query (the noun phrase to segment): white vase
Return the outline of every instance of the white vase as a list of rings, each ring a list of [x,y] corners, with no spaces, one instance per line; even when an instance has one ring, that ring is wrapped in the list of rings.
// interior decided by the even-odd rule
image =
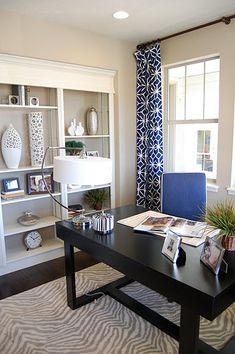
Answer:
[[[75,133],[76,136],[82,136],[84,132],[84,128],[82,126],[81,122],[78,122],[80,123],[76,126]]]
[[[44,155],[44,144],[43,123],[43,119],[42,112],[31,112],[28,117],[29,133],[30,146],[31,156],[31,165],[34,166],[41,166]]]
[[[22,142],[20,136],[11,123],[9,126],[3,134],[2,136],[1,145],[2,153],[5,163],[8,168],[18,168],[20,161],[22,149]]]
[[[98,115],[96,109],[93,107],[91,107],[87,112],[87,130],[89,135],[95,135],[97,133],[98,127]]]
[[[69,127],[68,128],[68,134],[71,136],[75,136],[76,124],[76,119],[73,119],[71,122]]]

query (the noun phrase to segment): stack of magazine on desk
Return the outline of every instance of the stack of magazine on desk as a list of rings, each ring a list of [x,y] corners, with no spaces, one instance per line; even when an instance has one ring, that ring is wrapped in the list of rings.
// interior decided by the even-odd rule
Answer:
[[[195,247],[200,246],[205,240],[207,236],[211,238],[219,234],[220,230],[203,222],[197,222],[185,219],[179,217],[175,217],[160,213],[152,210],[149,210],[117,221],[119,223],[133,228],[134,232],[138,233],[140,232],[153,234],[158,235],[165,237],[167,233],[170,229],[182,238],[182,243]],[[154,220],[158,222],[153,225]]]
[[[203,235],[207,227],[207,222],[202,222],[194,221],[186,219],[173,217],[169,216],[147,216],[141,223],[134,227],[134,231],[145,232],[149,232],[155,234],[161,234],[161,233],[165,234],[169,230],[180,236],[184,237],[188,237],[201,238]]]

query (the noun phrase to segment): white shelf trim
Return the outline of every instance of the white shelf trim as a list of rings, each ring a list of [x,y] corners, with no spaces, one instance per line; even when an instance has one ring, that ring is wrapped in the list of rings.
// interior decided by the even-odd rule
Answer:
[[[45,217],[41,218],[37,224],[32,225],[28,226],[20,225],[19,223],[15,223],[10,225],[5,226],[5,229],[4,236],[10,236],[21,233],[27,232],[33,230],[42,228],[54,225],[56,223],[54,222],[60,221],[60,219],[54,216],[48,216],[50,217]]]
[[[69,194],[75,193],[82,192],[95,189],[98,189],[111,187],[111,184],[107,184],[103,185],[89,186],[82,186],[69,189],[68,187],[67,192]]]
[[[7,263],[20,260],[25,258],[34,256],[58,249],[63,248],[63,242],[60,240],[56,238],[52,239],[48,239],[42,242],[42,246],[35,249],[29,250],[27,252],[27,250],[23,248],[24,246],[22,245],[22,249],[17,248],[17,249],[12,248],[9,250],[7,250]]]
[[[110,93],[114,93],[114,88],[113,79],[116,73],[114,70],[104,69],[59,62],[12,55],[8,54],[0,54],[0,69],[1,77],[0,79],[1,83],[14,84],[16,83],[25,85],[34,86],[53,87],[67,89],[73,89],[86,91]]]
[[[103,134],[99,135],[90,135],[74,136],[65,136],[65,139],[76,139],[91,138],[110,138],[110,135],[108,134],[101,135]]]
[[[48,194],[40,194],[36,195],[25,195],[24,197],[20,197],[14,198],[7,200],[2,200],[1,202],[2,206],[9,204],[25,202],[27,202],[38,199],[50,198],[50,195]],[[57,193],[53,193],[53,196],[59,196],[62,194],[59,192]]]
[[[2,104],[0,104],[0,109],[4,108],[11,109],[18,109],[35,110],[56,110],[59,108],[56,106],[42,106],[37,105],[39,106],[19,105]]]
[[[8,169],[0,170],[0,174],[9,173],[22,172],[36,170],[34,171],[39,170],[37,171],[41,170],[41,166],[22,166],[24,167],[19,167],[15,169]],[[49,166],[44,166],[44,170],[53,168],[53,165],[47,165]]]

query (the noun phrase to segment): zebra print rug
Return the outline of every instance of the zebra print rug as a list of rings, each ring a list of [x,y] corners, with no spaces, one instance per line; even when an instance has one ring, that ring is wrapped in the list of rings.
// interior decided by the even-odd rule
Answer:
[[[61,278],[30,290],[0,301],[0,354],[74,354],[178,354],[178,343],[173,339],[129,310],[109,296],[103,296],[96,301],[74,311],[67,306],[66,295],[65,278]],[[201,318],[200,338],[219,350],[235,333],[235,303],[213,322]],[[175,303],[168,303],[164,297],[135,282],[125,287],[125,292],[166,317],[179,325],[180,307]],[[76,276],[78,295],[85,293],[120,277],[120,273],[101,263],[78,272]]]

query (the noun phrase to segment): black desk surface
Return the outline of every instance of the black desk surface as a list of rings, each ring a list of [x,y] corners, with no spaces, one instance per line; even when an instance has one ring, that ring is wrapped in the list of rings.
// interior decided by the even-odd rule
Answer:
[[[226,274],[221,272],[216,276],[200,262],[200,255],[202,246],[196,247],[188,246],[183,244],[182,247],[186,253],[186,265],[178,267],[165,257],[161,252],[164,240],[163,237],[154,235],[134,232],[132,228],[117,223],[118,220],[146,211],[146,209],[132,205],[111,210],[115,218],[115,226],[113,232],[107,235],[100,235],[91,229],[75,229],[71,221],[63,221],[56,223],[57,232],[57,236],[64,241],[87,252],[97,259],[107,264],[123,273],[129,277],[139,282],[177,302],[187,307],[191,308],[197,313],[210,320],[215,318],[235,300],[235,252],[229,252],[227,255],[227,260],[229,264],[229,272]]]

